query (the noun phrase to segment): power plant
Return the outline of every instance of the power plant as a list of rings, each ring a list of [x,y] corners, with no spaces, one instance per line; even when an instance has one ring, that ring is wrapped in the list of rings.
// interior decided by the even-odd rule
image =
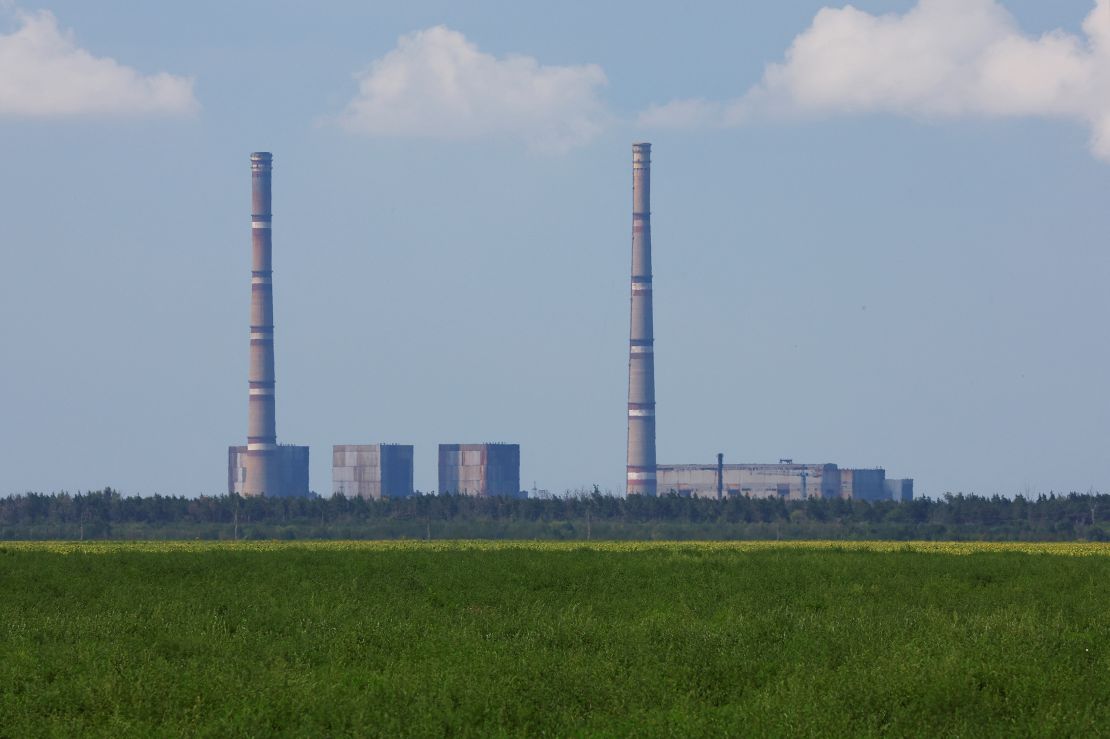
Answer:
[[[333,445],[333,495],[371,499],[409,497],[414,493],[413,476],[414,447],[410,445],[390,444],[369,444],[365,445]]]
[[[305,496],[309,495],[308,476],[309,447],[278,445],[276,436],[272,245],[272,153],[256,152],[250,155],[252,179],[252,199],[251,230],[252,252],[248,393],[248,430],[246,447],[229,447],[229,492],[247,496],[266,495],[273,497]]]
[[[912,480],[886,480],[884,470],[841,470],[834,464],[794,464],[792,460],[782,460],[777,464],[723,464],[723,455],[718,455],[717,465],[658,465],[656,454],[656,422],[650,206],[651,143],[634,143],[632,162],[633,186],[631,298],[628,392],[626,494],[654,496],[660,493],[672,493],[685,496],[722,498],[728,496],[773,497],[802,500],[807,497],[912,500]]]
[[[660,490],[685,497],[716,498],[743,496],[755,498],[780,498],[790,500],[802,500],[811,497],[869,500],[910,501],[913,496],[913,481],[909,479],[889,479],[882,468],[866,469],[842,469],[834,464],[796,464],[790,459],[774,464],[723,464],[723,455],[719,455],[716,465],[659,465],[657,469]]]
[[[483,444],[440,444],[438,461],[439,473],[439,492],[483,497],[488,496],[517,497],[521,495],[520,478],[520,448],[518,444],[487,443]]]
[[[650,181],[651,143],[635,143],[633,147],[633,184],[631,298],[627,434],[627,494],[657,495],[656,465],[654,354],[650,214]]]
[[[883,469],[842,469],[833,463],[797,464],[785,459],[776,464],[725,464],[719,453],[716,464],[657,465],[651,226],[651,143],[641,142],[632,146],[632,218],[627,426],[626,494],[656,496],[661,493],[698,497],[776,497],[788,499],[828,498],[912,500],[912,479],[887,479]],[[228,493],[249,496],[264,495],[278,497],[309,495],[309,447],[278,445],[276,431],[271,200],[272,154],[258,151],[250,155],[252,176],[252,259],[247,444],[228,447]],[[332,455],[333,495],[373,499],[405,497],[414,494],[413,477],[414,448],[408,444],[334,445]],[[439,493],[477,496],[520,497],[520,447],[516,444],[491,444],[440,444],[438,451]]]

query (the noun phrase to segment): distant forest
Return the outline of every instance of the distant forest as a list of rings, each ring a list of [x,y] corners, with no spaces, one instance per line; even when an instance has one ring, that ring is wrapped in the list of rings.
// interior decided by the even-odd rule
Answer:
[[[499,539],[628,540],[632,539],[705,540],[793,539],[884,540],[1110,541],[1110,495],[1077,494],[1040,496],[1035,499],[949,495],[939,500],[922,499],[904,503],[832,499],[789,500],[734,498],[719,501],[674,496],[621,498],[595,494],[539,499],[477,498],[453,495],[427,495],[375,501],[356,498],[172,497],[130,497],[109,488],[89,493],[26,494],[0,499],[0,540],[83,539]]]

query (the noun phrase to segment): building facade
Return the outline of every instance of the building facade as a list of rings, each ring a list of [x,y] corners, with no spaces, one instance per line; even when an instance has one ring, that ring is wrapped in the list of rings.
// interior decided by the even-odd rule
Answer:
[[[309,479],[309,446],[277,445],[270,462],[274,467],[272,474],[281,482],[279,488],[272,491],[247,489],[248,473],[248,446],[231,446],[228,450],[228,493],[239,495],[264,495],[268,497],[306,497],[310,496]]]
[[[333,495],[373,499],[407,497],[413,495],[413,475],[414,447],[410,445],[386,444],[369,444],[365,445],[333,445]]]
[[[796,464],[789,462],[774,464],[724,464],[720,461],[715,465],[658,465],[659,493],[695,497],[724,497],[781,498],[791,500],[802,500],[815,497],[852,499],[910,501],[913,497],[913,479],[886,479],[884,469],[840,469],[836,464]]]
[[[491,444],[439,444],[438,468],[439,472],[439,492],[464,495],[517,497],[521,496],[520,477],[520,448],[518,444],[495,443]]]
[[[909,502],[913,500],[914,496],[912,479],[888,479],[885,480],[884,486],[886,493],[886,497],[892,500],[900,502]]]
[[[844,499],[869,500],[880,500],[889,499],[889,494],[886,488],[885,470],[878,468],[873,469],[840,469],[841,485],[839,496]]]
[[[799,501],[810,497],[837,497],[840,492],[840,472],[835,464],[803,464],[784,463],[780,464],[660,465],[657,470],[660,494],[674,493],[685,496],[700,497],[717,497],[719,489],[723,496],[746,496],[756,498],[777,497]]]

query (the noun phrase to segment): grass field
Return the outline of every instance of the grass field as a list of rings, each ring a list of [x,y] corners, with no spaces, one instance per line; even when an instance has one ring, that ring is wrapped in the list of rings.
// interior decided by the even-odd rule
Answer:
[[[0,736],[145,735],[662,735],[1097,735],[1110,730],[1110,544],[780,544],[330,543],[312,544],[0,544]]]

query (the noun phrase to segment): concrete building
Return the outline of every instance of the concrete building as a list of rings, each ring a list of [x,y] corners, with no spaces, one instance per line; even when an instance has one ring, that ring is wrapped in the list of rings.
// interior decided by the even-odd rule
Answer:
[[[657,495],[653,316],[650,211],[650,183],[651,143],[633,144],[633,189],[630,340],[627,421],[626,487],[628,494]]]
[[[868,500],[880,500],[889,499],[890,497],[885,485],[885,470],[878,468],[874,469],[840,469],[840,478],[841,482],[839,497],[845,499]]]
[[[720,462],[715,465],[657,465],[658,489],[661,494],[673,493],[694,497],[745,496],[756,498],[778,497],[793,500],[801,500],[811,497],[833,498],[840,494],[840,472],[835,464],[724,464]]]
[[[888,499],[900,502],[909,502],[913,500],[913,479],[888,479],[884,480],[884,488]]]
[[[250,496],[259,495],[283,497],[308,495],[308,451],[306,447],[278,446],[276,435],[272,261],[272,220],[271,199],[272,153],[256,152],[250,155],[252,178],[252,207],[251,224],[252,258],[248,408],[248,430],[246,447],[229,447],[229,492]]]
[[[309,446],[278,445],[270,462],[276,465],[275,473],[282,482],[282,486],[273,493],[265,493],[271,497],[306,497],[310,495],[309,480]],[[252,493],[246,492],[248,448],[244,446],[230,446],[229,450],[228,467],[228,494],[247,495]]]
[[[657,465],[659,494],[673,493],[685,496],[714,498],[736,496],[759,498],[779,497],[790,500],[801,500],[812,497],[852,499],[873,501],[882,500],[909,501],[913,496],[913,479],[886,479],[884,469],[840,469],[836,464],[796,464],[787,459],[777,464],[724,464],[722,455],[718,455],[717,465]]]
[[[489,444],[439,444],[438,468],[439,472],[439,492],[465,495],[519,497],[521,493],[520,480],[520,447],[516,444],[493,443]]]
[[[333,494],[372,499],[407,497],[413,495],[413,473],[414,447],[410,445],[386,444],[370,444],[366,445],[333,445]]]

